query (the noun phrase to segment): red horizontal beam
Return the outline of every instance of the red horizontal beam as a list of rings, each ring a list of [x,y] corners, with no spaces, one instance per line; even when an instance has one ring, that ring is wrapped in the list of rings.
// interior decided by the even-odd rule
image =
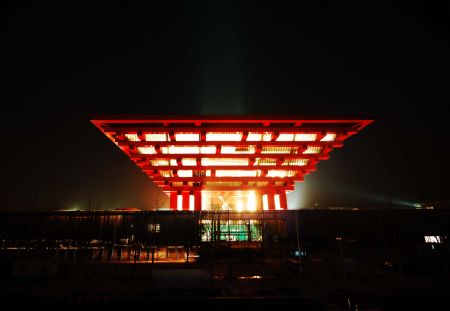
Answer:
[[[154,181],[181,182],[230,182],[235,182],[239,181],[243,182],[264,181],[272,182],[281,181],[287,182],[296,181],[303,181],[302,175],[297,176],[293,177],[283,177],[285,178],[277,177],[163,177],[158,175],[150,178]]]
[[[192,154],[145,154],[131,153],[127,153],[130,158],[155,159],[166,159],[189,158],[246,158],[253,159],[257,158],[264,159],[281,159],[279,158],[288,159],[308,159],[325,160],[329,159],[329,154],[328,153],[314,154],[255,154]]]
[[[333,148],[339,148],[343,146],[343,141],[225,141],[199,141],[195,142],[177,141],[168,141],[164,142],[154,141],[117,141],[119,146],[161,146],[159,147],[168,146],[213,146],[259,146],[264,147],[268,146],[281,147],[301,147],[306,148],[306,146],[314,146],[323,147],[325,146]]]
[[[161,187],[162,191],[237,191],[241,190],[244,191],[248,190],[263,191],[287,191],[294,190],[295,186],[294,185],[288,186],[275,186],[263,187],[249,186],[243,185],[245,186],[233,187],[223,187],[225,186],[219,187],[207,186],[193,187],[187,186],[177,187],[165,186]]]
[[[133,125],[118,126],[105,124],[100,126],[103,132],[114,133],[122,133],[143,131],[143,133],[150,132],[150,133],[155,132],[167,133],[172,132],[191,132],[201,134],[202,131],[209,132],[251,132],[262,133],[266,132],[297,133],[316,133],[320,134],[324,132],[334,132],[338,134],[345,134],[346,131],[356,131],[360,130],[360,124],[356,123],[349,124],[349,126],[342,126],[342,124],[323,124],[317,123],[317,124],[305,126],[295,126],[287,124],[283,126],[278,125],[274,126],[267,126],[244,124],[228,124],[208,126],[188,126],[181,124],[176,124],[168,126],[162,126],[158,124],[143,124],[139,126]]]
[[[159,166],[143,165],[139,167],[144,171],[165,170],[259,170],[263,171],[274,170],[299,171],[305,171],[311,169],[315,167],[315,165],[307,165],[301,166],[297,165],[295,166],[285,165],[267,166],[269,165],[259,166]]]

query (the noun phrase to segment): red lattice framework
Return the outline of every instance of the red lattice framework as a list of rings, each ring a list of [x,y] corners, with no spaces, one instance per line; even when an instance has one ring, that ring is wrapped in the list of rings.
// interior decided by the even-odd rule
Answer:
[[[202,210],[202,191],[222,193],[233,191],[253,191],[256,195],[256,209],[287,209],[286,192],[294,190],[295,181],[302,182],[305,175],[315,171],[317,163],[322,160],[327,160],[332,149],[342,147],[345,140],[370,124],[373,120],[360,120],[349,118],[317,119],[309,117],[297,116],[216,115],[212,116],[131,116],[95,119],[91,121],[140,167],[144,173],[170,197],[170,208],[176,210]]]

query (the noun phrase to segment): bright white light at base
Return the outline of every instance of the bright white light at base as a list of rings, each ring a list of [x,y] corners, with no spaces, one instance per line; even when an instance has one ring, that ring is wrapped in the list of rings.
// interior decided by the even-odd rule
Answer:
[[[275,194],[274,196],[275,210],[281,210],[280,197],[280,195],[279,194]]]
[[[189,209],[190,211],[194,211],[194,195],[189,195]]]
[[[268,206],[268,196],[267,194],[263,194],[262,198],[263,202],[263,208],[264,210],[268,210],[269,209]]]
[[[302,153],[305,154],[317,154],[321,152],[322,147],[316,146],[308,146],[306,150]]]
[[[177,210],[180,211],[182,210],[183,198],[181,194],[180,193],[177,197]]]
[[[250,191],[248,195],[247,202],[247,210],[250,211],[256,211],[256,195],[254,191]]]
[[[243,204],[242,200],[238,200],[236,206],[236,208],[238,212],[242,212],[244,208],[244,204]]]

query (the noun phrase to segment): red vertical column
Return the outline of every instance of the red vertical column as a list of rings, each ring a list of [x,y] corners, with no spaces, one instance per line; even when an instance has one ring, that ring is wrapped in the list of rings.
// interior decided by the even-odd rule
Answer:
[[[177,210],[178,195],[177,191],[171,191],[170,194],[170,209],[173,210]]]
[[[201,211],[202,207],[202,196],[201,191],[195,191],[194,194],[194,210],[197,211]]]
[[[189,210],[189,204],[190,192],[188,191],[183,191],[182,194],[182,210]]]
[[[287,210],[287,200],[286,193],[285,191],[281,191],[279,192],[280,204],[280,208],[284,210]]]
[[[268,202],[268,209],[271,210],[275,210],[275,206],[274,195],[275,194],[273,190],[267,192]]]

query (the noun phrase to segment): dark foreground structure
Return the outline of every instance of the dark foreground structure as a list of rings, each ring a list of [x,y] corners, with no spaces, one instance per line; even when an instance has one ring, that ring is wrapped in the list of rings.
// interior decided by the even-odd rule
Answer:
[[[390,309],[422,306],[424,308],[445,302],[449,289],[449,261],[448,236],[450,229],[450,210],[403,209],[381,210],[306,210],[296,211],[265,211],[249,213],[227,212],[119,212],[115,211],[41,212],[1,212],[0,216],[2,299],[26,301],[119,302],[133,301],[164,302],[177,298],[179,302],[194,298],[213,306],[218,299],[228,299],[222,308],[232,301],[263,299],[266,306],[284,301],[293,301],[310,309]]]

